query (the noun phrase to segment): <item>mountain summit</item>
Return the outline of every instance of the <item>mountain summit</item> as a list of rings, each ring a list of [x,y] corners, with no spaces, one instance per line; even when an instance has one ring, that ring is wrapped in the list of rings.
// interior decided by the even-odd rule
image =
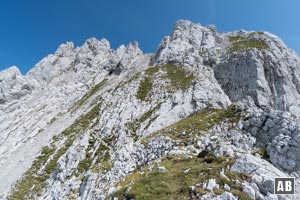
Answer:
[[[219,34],[213,25],[205,27],[187,20],[178,20],[171,34],[163,38],[154,54],[144,54],[136,42],[121,46],[114,51],[106,39],[89,38],[81,47],[75,47],[72,42],[60,45],[56,52],[44,58],[23,77],[17,67],[12,67],[0,72],[0,181],[0,198],[6,199],[180,199],[300,199],[300,168],[300,116],[300,58],[276,36],[267,32],[254,31],[248,32],[243,30]],[[274,195],[274,177],[296,177],[296,196]]]

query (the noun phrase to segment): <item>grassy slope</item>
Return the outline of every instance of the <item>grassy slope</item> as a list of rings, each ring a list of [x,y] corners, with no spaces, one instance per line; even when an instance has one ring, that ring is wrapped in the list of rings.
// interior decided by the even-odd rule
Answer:
[[[162,79],[166,79],[170,81],[170,85],[166,86],[166,85],[161,86],[166,89],[170,92],[173,92],[179,90],[184,90],[188,89],[191,85],[195,77],[191,74],[186,71],[185,70],[182,66],[178,65],[174,65],[166,64],[168,65],[163,65],[159,66],[151,67],[146,70],[143,78],[140,83],[136,97],[141,100],[144,101],[149,100],[148,98],[149,94],[153,87],[154,81],[160,78]],[[160,71],[165,73],[165,75],[162,75],[162,73],[156,73]]]
[[[207,131],[215,125],[220,123],[225,120],[226,120],[232,123],[238,122],[241,116],[241,111],[236,108],[236,107],[232,105],[226,109],[212,109],[208,108],[204,110],[198,112],[191,115],[186,118],[179,121],[174,124],[167,127],[150,135],[142,140],[142,144],[146,144],[150,138],[152,138],[158,135],[166,135],[170,137],[175,140],[179,140],[186,145],[189,143],[192,143],[195,137],[200,134]]]
[[[242,192],[242,187],[237,184],[235,180],[243,181],[249,179],[249,176],[245,174],[240,174],[231,172],[226,168],[234,163],[234,159],[232,159],[221,157],[216,157],[211,154],[202,157],[190,156],[184,156],[176,155],[163,158],[159,166],[166,166],[167,172],[162,172],[158,171],[157,168],[151,171],[147,168],[140,170],[144,173],[137,172],[130,175],[123,181],[119,183],[120,190],[112,196],[116,197],[120,199],[124,198],[140,200],[149,200],[158,199],[162,200],[177,199],[189,199],[199,195],[205,195],[208,191],[201,185],[197,186],[193,192],[189,186],[200,184],[210,179],[216,179],[216,181],[220,186],[220,188],[214,190],[214,194],[220,194],[224,192],[224,185],[226,184],[231,187],[231,192],[241,199],[250,199],[246,194]],[[229,179],[219,177],[222,169],[225,169],[225,174]],[[190,169],[188,173],[184,173],[185,169]],[[127,191],[129,184],[131,189]]]
[[[242,192],[242,188],[236,184],[236,180],[242,181],[250,179],[248,175],[235,173],[229,171],[227,166],[231,166],[234,162],[233,158],[216,157],[211,153],[202,152],[197,156],[192,155],[190,156],[175,155],[163,158],[159,166],[166,166],[167,172],[159,172],[156,167],[152,171],[147,167],[140,169],[126,177],[126,179],[118,184],[120,188],[112,197],[124,198],[140,200],[163,199],[187,199],[199,195],[203,195],[208,192],[204,187],[198,187],[192,192],[189,186],[201,183],[209,179],[216,179],[217,183],[220,184],[220,188],[214,190],[214,194],[220,194],[224,191],[224,184],[230,185],[232,193],[242,199],[249,199],[248,195]],[[225,120],[232,123],[237,123],[241,116],[241,111],[234,106],[224,109],[207,109],[194,114],[143,139],[142,143],[147,145],[148,140],[159,135],[167,135],[172,138],[181,141],[185,146],[197,136],[197,135],[207,131],[215,125],[220,123]],[[224,168],[226,176],[230,179],[221,178],[219,174]],[[187,169],[191,169],[187,175],[183,172]]]

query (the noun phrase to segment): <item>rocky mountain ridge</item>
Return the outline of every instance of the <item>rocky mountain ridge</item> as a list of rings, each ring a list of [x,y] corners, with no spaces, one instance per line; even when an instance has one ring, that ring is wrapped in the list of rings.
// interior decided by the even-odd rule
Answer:
[[[300,104],[300,58],[277,37],[267,32],[254,32],[238,31],[227,33],[218,33],[214,26],[204,27],[186,20],[180,20],[175,24],[173,32],[162,40],[155,54],[143,54],[136,42],[126,46],[122,45],[116,50],[111,49],[108,40],[88,39],[83,46],[75,48],[73,43],[62,44],[55,53],[46,57],[24,76],[14,66],[0,73],[0,180],[8,180],[0,186],[0,197],[10,199],[187,199],[297,199],[299,195],[291,196],[277,196],[273,194],[275,176],[296,177],[296,185],[299,185],[299,141],[300,128],[299,124]]]

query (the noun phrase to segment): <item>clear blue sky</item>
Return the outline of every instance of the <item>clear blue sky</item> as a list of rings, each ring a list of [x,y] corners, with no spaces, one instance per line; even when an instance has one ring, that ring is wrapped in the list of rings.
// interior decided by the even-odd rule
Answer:
[[[131,41],[137,40],[144,52],[154,52],[158,44],[163,37],[171,32],[174,22],[179,19],[188,19],[204,25],[215,24],[219,32],[231,31],[239,29],[252,30],[266,30],[280,36],[290,48],[300,53],[300,0],[294,0],[205,0],[100,0],[2,0],[0,4],[0,70],[13,65],[18,66],[24,74],[44,57],[50,53],[54,53],[59,44],[73,40],[76,46],[82,45],[87,38],[94,37],[100,39],[104,37],[110,41],[112,47],[116,48],[121,44],[127,44]]]

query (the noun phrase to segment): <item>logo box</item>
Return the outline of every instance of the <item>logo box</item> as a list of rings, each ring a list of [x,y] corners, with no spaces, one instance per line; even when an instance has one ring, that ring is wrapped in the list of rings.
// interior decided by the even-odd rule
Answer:
[[[276,177],[275,180],[274,190],[274,194],[295,194],[295,178],[293,177],[284,177],[286,178],[280,177]]]

